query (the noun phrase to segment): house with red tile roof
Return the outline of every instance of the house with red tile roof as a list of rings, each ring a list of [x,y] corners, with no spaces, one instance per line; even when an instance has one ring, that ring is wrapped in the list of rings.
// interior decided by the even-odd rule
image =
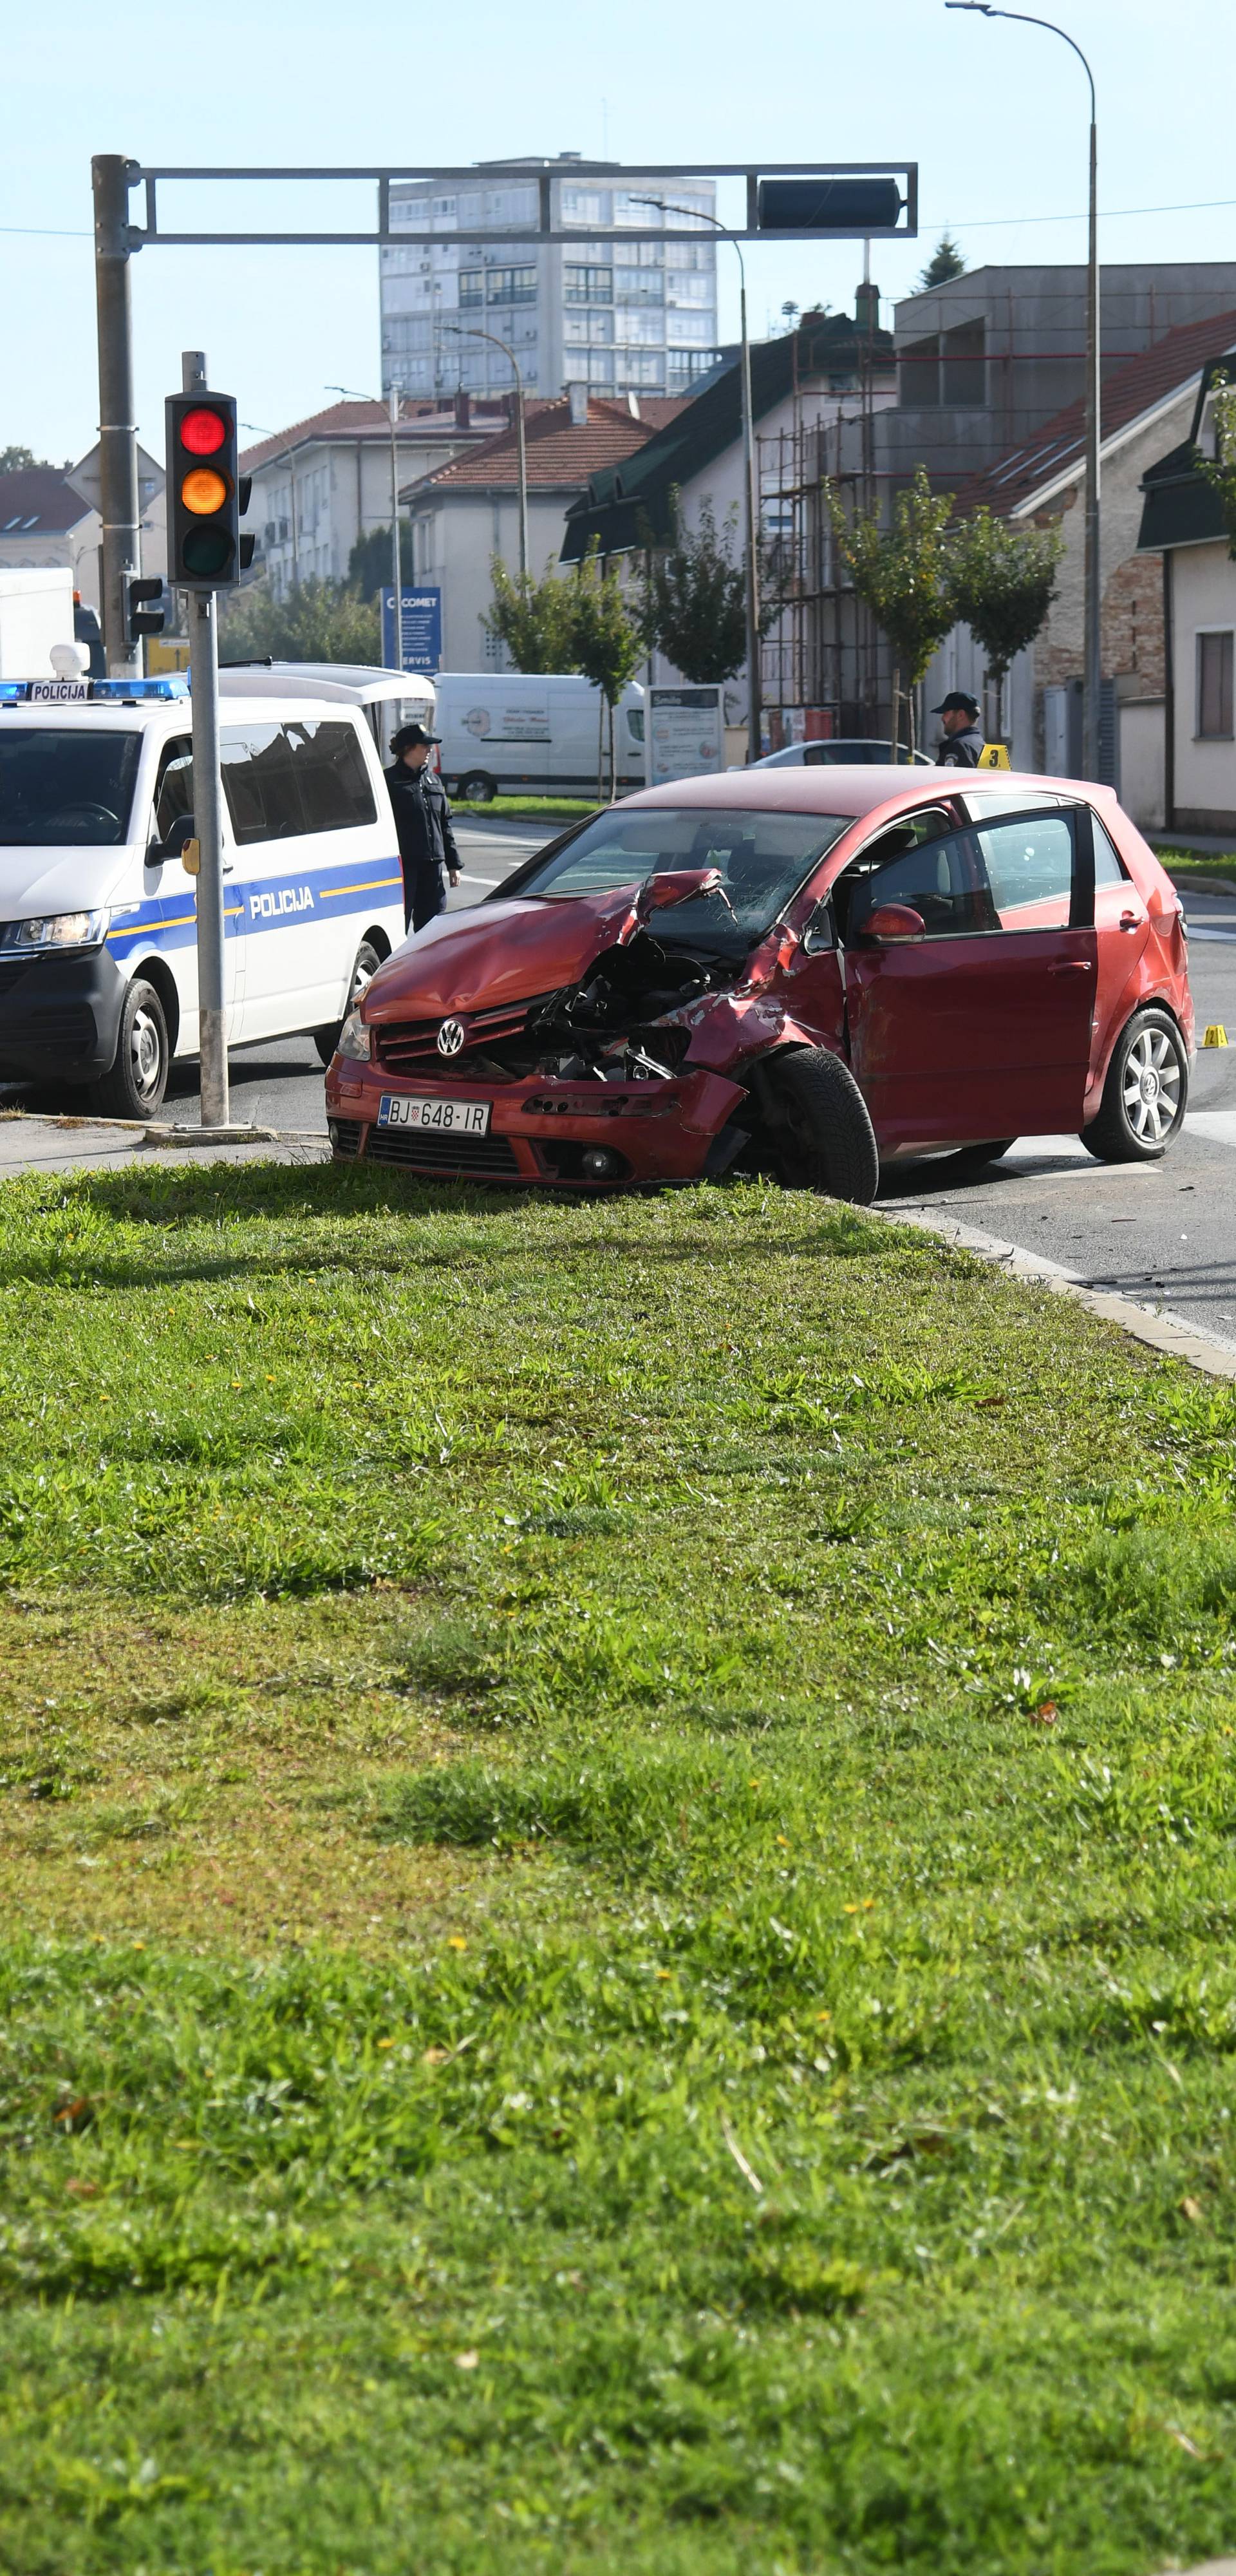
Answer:
[[[385,403],[345,399],[260,440],[243,452],[240,462],[253,487],[246,524],[256,535],[255,571],[264,573],[274,596],[282,599],[307,579],[347,580],[351,554],[359,539],[390,526],[392,485],[391,424]],[[395,431],[397,483],[419,475],[490,439],[509,419],[507,400],[473,404],[465,394],[451,406],[403,401]]]
[[[443,667],[463,671],[501,667],[501,653],[482,623],[492,597],[492,561],[498,556],[514,576],[519,564],[518,434],[513,424],[406,485],[400,497],[412,517],[416,582],[441,586],[443,601]],[[583,386],[573,386],[562,399],[528,399],[525,414],[529,570],[538,579],[562,547],[566,512],[587,490],[594,474],[616,468],[658,434],[685,408],[683,399],[629,395],[622,399],[590,397]]]
[[[1189,431],[1206,368],[1236,347],[1235,310],[1181,324],[1104,375],[1102,392],[1101,503],[1103,771],[1142,825],[1161,823],[1163,713],[1165,686],[1162,556],[1140,545],[1144,476]],[[955,496],[958,517],[986,507],[1012,524],[1058,528],[1064,542],[1056,594],[1040,637],[1014,664],[1006,690],[1006,723],[1014,767],[1077,775],[1081,762],[1080,715],[1084,612],[1085,416],[1081,398],[1066,405],[988,467],[958,483]],[[967,689],[983,701],[985,678],[982,653],[965,627],[957,627],[936,655],[924,685],[923,704],[930,710],[951,688]],[[994,723],[994,692],[988,701],[987,720]]]

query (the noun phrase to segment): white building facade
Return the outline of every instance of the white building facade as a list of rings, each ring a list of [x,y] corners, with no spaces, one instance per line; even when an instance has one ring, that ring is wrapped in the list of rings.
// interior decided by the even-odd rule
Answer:
[[[704,218],[715,214],[716,186],[706,181],[647,183],[647,193],[662,196],[682,213],[665,216],[641,201],[640,185],[615,187],[571,171],[576,154],[552,162],[529,160],[526,185],[505,171],[490,184],[478,164],[475,185],[441,193],[427,184],[395,183],[390,192],[391,227],[434,232],[434,243],[380,251],[382,386],[421,398],[508,391],[514,379],[501,348],[470,332],[489,332],[513,349],[527,392],[554,397],[574,383],[599,395],[685,395],[714,362],[717,338],[716,238]],[[469,232],[537,224],[540,173],[549,170],[553,226],[580,236],[563,243],[469,241]],[[683,242],[623,240],[623,229],[682,228],[697,225],[700,239]],[[617,239],[591,237],[601,227],[616,227]]]

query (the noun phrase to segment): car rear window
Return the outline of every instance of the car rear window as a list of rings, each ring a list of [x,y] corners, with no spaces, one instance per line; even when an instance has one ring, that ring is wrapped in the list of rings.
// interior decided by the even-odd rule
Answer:
[[[633,809],[619,806],[589,823],[568,843],[500,892],[562,900],[638,884],[657,872],[716,866],[721,873],[725,893],[694,899],[658,916],[656,937],[665,946],[703,943],[721,955],[741,955],[762,936],[818,862],[853,823],[853,816],[690,808]]]
[[[0,732],[0,846],[122,846],[126,842],[141,741],[140,731],[5,725]]]

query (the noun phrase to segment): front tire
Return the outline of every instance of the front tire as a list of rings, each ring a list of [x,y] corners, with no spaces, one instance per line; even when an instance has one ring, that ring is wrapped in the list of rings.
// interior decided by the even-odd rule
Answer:
[[[121,1013],[116,1056],[110,1071],[89,1087],[93,1105],[104,1115],[139,1121],[154,1118],[164,1099],[170,1068],[170,1044],[164,1005],[153,986],[139,979],[127,987]]]
[[[358,950],[353,969],[345,1015],[350,1015],[382,961],[377,951],[370,942],[364,940]],[[343,1021],[314,1031],[314,1042],[320,1061],[324,1067],[329,1066],[336,1049]]]
[[[866,1104],[850,1070],[837,1055],[825,1049],[803,1049],[773,1060],[765,1077],[773,1115],[773,1142],[781,1178],[787,1187],[812,1189],[859,1206],[873,1203],[879,1183],[879,1152]]]
[[[1183,1123],[1188,1094],[1189,1068],[1184,1041],[1175,1020],[1159,1005],[1137,1010],[1121,1033],[1112,1054],[1099,1113],[1081,1133],[1081,1142],[1093,1157],[1113,1164],[1159,1160]]]

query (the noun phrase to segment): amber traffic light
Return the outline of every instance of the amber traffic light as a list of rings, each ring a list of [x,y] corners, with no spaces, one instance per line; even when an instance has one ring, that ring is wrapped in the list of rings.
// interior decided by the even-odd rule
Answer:
[[[237,407],[234,397],[204,393],[168,397],[166,408],[169,586],[211,590],[234,585],[253,548],[240,534],[239,521],[248,501],[248,479],[238,476]]]

